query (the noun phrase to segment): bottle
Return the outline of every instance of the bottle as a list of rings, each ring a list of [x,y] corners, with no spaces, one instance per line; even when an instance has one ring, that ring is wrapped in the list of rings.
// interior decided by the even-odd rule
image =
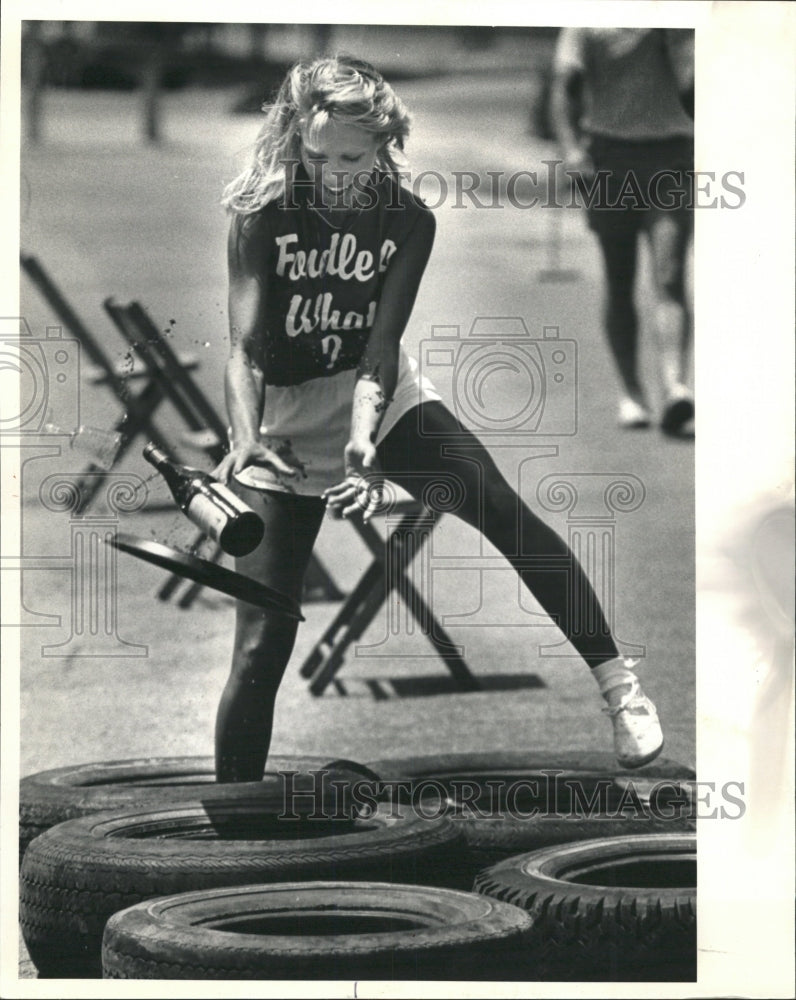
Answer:
[[[177,504],[187,517],[218,543],[224,551],[233,556],[241,556],[252,552],[260,543],[264,535],[264,524],[258,514],[245,504],[226,486],[204,471],[175,463],[160,449],[150,441],[143,450],[144,458],[158,470],[166,482]]]

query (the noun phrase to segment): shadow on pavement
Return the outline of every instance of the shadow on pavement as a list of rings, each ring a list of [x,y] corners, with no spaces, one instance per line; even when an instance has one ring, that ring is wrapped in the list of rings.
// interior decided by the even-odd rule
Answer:
[[[338,695],[346,697],[371,697],[376,700],[385,700],[396,697],[403,698],[427,697],[463,693],[455,679],[447,675],[416,677],[397,677],[376,679],[368,678],[358,678],[348,682],[335,678],[330,685]],[[473,693],[546,688],[544,681],[537,674],[491,674],[478,678],[480,690]]]

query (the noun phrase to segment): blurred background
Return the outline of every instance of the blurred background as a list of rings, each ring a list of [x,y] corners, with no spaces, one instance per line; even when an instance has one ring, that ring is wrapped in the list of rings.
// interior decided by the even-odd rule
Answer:
[[[257,110],[281,81],[287,68],[297,59],[338,51],[366,52],[373,63],[390,79],[433,77],[464,70],[488,72],[522,68],[531,75],[535,87],[528,110],[532,127],[549,138],[544,92],[557,28],[527,27],[292,24],[241,24],[166,22],[27,21],[23,23],[23,63],[26,88],[27,134],[30,139],[40,138],[44,116],[42,93],[48,88],[140,93],[140,135],[153,142],[161,139],[160,104],[161,92],[200,87],[238,88],[230,106],[237,111]]]

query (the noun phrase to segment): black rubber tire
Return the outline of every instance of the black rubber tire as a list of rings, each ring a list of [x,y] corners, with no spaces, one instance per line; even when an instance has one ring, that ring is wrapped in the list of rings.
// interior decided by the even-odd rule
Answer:
[[[58,823],[103,811],[164,805],[211,796],[220,801],[256,794],[261,783],[215,784],[214,759],[208,756],[182,757],[175,756],[79,764],[40,772],[23,777],[19,784],[19,862],[32,839]],[[264,781],[269,793],[283,781],[279,772],[296,771],[303,775],[328,770],[334,780],[356,780],[375,777],[374,773],[356,762],[319,757],[275,756],[268,760]]]
[[[694,981],[696,977],[696,834],[670,833],[597,839],[531,852],[506,860],[482,872],[475,880],[475,891],[523,907],[534,919],[528,939],[528,978],[598,981]]]
[[[663,757],[638,770],[622,770],[610,754],[571,752],[545,755],[519,752],[467,753],[377,761],[364,765],[378,774],[380,799],[412,802],[415,809],[429,815],[446,800],[449,813],[461,829],[469,849],[472,878],[479,871],[513,855],[556,844],[596,838],[695,830],[695,804],[692,792],[693,770]]]
[[[316,882],[250,886],[182,894],[144,902],[115,914],[106,925],[102,946],[103,979],[283,980],[438,980],[510,978],[513,958],[522,952],[532,919],[522,909],[484,896],[438,888],[378,883]]]
[[[262,794],[256,801],[176,805],[170,808],[98,814],[58,824],[32,841],[23,860],[20,878],[20,925],[31,959],[42,977],[100,976],[100,943],[105,922],[117,910],[160,895],[233,885],[326,879],[437,884],[450,877],[458,888],[465,851],[460,832],[447,817],[428,820],[381,806],[368,818],[323,820],[313,816],[280,820],[281,803],[264,804]]]
[[[662,819],[646,812],[641,815],[607,815],[591,818],[542,816],[529,818],[509,817],[494,819],[463,818],[458,822],[467,844],[470,876],[474,879],[479,873],[503,860],[543,847],[597,839],[695,831],[695,821],[687,818]]]

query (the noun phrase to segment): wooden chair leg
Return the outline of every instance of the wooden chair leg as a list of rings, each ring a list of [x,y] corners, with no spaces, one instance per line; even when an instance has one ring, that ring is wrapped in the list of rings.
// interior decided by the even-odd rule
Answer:
[[[320,663],[329,657],[341,641],[341,634],[345,636],[352,620],[358,615],[369,593],[383,593],[384,579],[383,565],[375,560],[363,574],[355,588],[347,598],[338,612],[300,668],[300,675],[308,679],[315,674]]]
[[[315,696],[320,696],[342,666],[346,652],[353,642],[360,638],[385,600],[387,595],[384,588],[369,587],[365,599],[355,611],[343,633],[334,643],[327,657],[310,681],[309,690]]]
[[[457,646],[433,614],[431,608],[407,576],[407,551],[414,559],[428,540],[433,526],[418,505],[408,506],[398,525],[385,541],[371,525],[351,522],[373,554],[373,561],[300,668],[301,676],[310,678],[309,690],[315,696],[320,696],[335,678],[352,643],[360,638],[384,602],[397,590],[403,604],[416,619],[461,691],[481,690],[481,684],[469,669],[462,655],[461,647]],[[408,545],[409,536],[413,541],[413,546]]]

